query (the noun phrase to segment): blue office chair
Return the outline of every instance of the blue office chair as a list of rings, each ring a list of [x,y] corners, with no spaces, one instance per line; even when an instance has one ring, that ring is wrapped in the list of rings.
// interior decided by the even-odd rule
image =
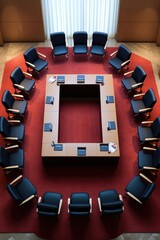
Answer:
[[[75,216],[89,216],[92,210],[92,199],[90,198],[88,193],[76,192],[78,193],[72,193],[70,198],[68,198],[68,211],[70,215]]]
[[[41,216],[52,216],[50,217],[58,216],[60,214],[62,203],[62,195],[60,193],[52,192],[45,192],[43,196],[38,198],[37,210],[36,210],[38,215]]]
[[[32,47],[27,50],[26,51],[23,55],[24,55],[25,63],[27,67],[27,71],[33,74],[37,77],[39,78],[39,75],[42,70],[46,68],[47,70],[48,66],[48,62],[46,61],[46,57],[45,55],[40,53],[41,52],[37,52],[36,48]]]
[[[21,175],[20,175],[9,184],[7,186],[8,193],[9,193],[11,197],[15,200],[15,202],[19,204],[19,206],[23,205],[32,200],[33,198],[37,197],[37,191],[36,189],[30,181],[26,178]]]
[[[87,32],[83,31],[76,31],[78,32],[74,32],[73,35],[73,43],[74,41],[73,52],[75,54],[87,54],[88,52],[87,40],[88,36]]]
[[[122,196],[118,194],[116,190],[112,189],[111,190],[107,190],[99,192],[98,202],[100,211],[102,214],[107,215],[121,214],[124,210],[124,206]]]
[[[30,94],[31,90],[35,88],[35,80],[32,79],[32,75],[26,72],[22,72],[21,68],[20,67],[16,67],[12,72],[10,76],[10,78],[13,84],[14,89],[15,87],[15,92],[19,94],[22,94],[25,98],[29,99],[30,98]]]
[[[135,94],[137,93],[141,93],[142,92],[142,88],[144,84],[144,81],[147,75],[146,73],[141,66],[137,65],[134,70],[126,73],[124,73],[124,77],[121,81],[122,85],[125,89],[126,90],[129,97],[131,97]]]
[[[92,38],[92,42],[90,50],[90,59],[92,56],[93,55],[103,56],[104,58],[105,52],[105,47],[107,42],[108,36],[108,34],[103,32],[99,32],[95,31],[94,33],[93,31]]]
[[[65,33],[63,32],[54,32],[56,33],[51,33],[50,36],[51,45],[52,49],[52,53],[54,58],[57,56],[65,55],[67,59],[68,57],[68,47],[66,46]]]
[[[125,190],[127,195],[140,204],[142,204],[150,197],[152,193],[155,188],[155,183],[154,183],[144,175],[140,173],[139,175],[134,177],[126,187]]]
[[[145,145],[157,147],[157,145],[160,140],[160,116],[153,121],[144,121],[140,124],[142,125],[138,127],[138,135],[140,142],[140,143],[143,147]]]
[[[7,90],[6,89],[3,93],[2,98],[2,104],[3,104],[5,108],[7,113],[8,113],[8,119],[16,119],[23,120],[27,109],[28,102],[25,100],[23,95],[16,94],[12,94]]]
[[[111,55],[110,53],[110,58],[108,62],[110,66],[111,66],[119,72],[126,67],[128,70],[128,65],[129,65],[132,52],[125,46],[121,44],[118,49],[118,50],[114,52]]]
[[[133,98],[130,103],[134,116],[135,119],[139,119],[138,118],[142,120],[142,119],[146,119],[150,118],[150,113],[152,112],[153,108],[157,101],[154,91],[150,88],[151,89],[148,89],[146,93],[140,93],[133,96]]]

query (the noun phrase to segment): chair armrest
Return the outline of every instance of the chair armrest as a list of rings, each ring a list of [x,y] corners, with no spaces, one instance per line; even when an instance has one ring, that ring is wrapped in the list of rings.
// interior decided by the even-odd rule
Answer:
[[[129,63],[131,61],[129,60],[126,61],[121,64],[121,68],[122,67]]]
[[[53,46],[51,41],[50,40],[50,45],[52,50],[53,50]]]
[[[98,204],[100,212],[102,212],[102,210],[100,198],[98,198]]]
[[[132,74],[134,71],[130,71],[126,73],[124,73],[124,77],[126,77]]]
[[[35,68],[35,65],[31,63],[26,61],[25,63],[31,67],[31,68]]]
[[[144,96],[144,93],[139,93],[141,94],[135,94],[133,97],[133,99],[139,98]],[[132,84],[132,86],[133,86],[133,85]]]
[[[2,139],[7,140],[17,141],[19,139],[16,137],[5,137]]]
[[[22,202],[18,205],[20,206],[24,204],[29,201],[35,197],[35,195],[32,195],[30,196]]]
[[[143,169],[152,170],[157,170],[158,171],[160,169],[153,167],[144,166]]]
[[[20,100],[24,100],[24,96],[19,94],[13,94],[11,95],[15,98],[20,98]]]
[[[89,198],[90,208],[90,213],[92,213],[92,198]]]
[[[70,198],[68,198],[68,214],[70,212],[69,207],[70,202]]]
[[[8,120],[9,123],[12,124],[20,125],[21,121],[20,123],[20,120]]]
[[[147,147],[143,147],[144,152],[145,150],[148,151],[156,151],[156,149],[155,148]]]
[[[58,213],[59,215],[61,210],[62,204],[62,199],[60,199],[59,207],[58,209]]]
[[[12,185],[18,181],[20,180],[18,179],[20,179],[24,176],[20,175],[18,177],[13,180],[10,184],[11,185]]]
[[[142,81],[141,83],[137,83],[132,85],[132,88],[139,87],[143,85],[144,83]]]
[[[17,145],[13,145],[11,146],[5,147],[5,150],[10,150],[19,148],[19,146]]]
[[[123,202],[123,199],[122,195],[119,195],[119,200]],[[124,204],[122,208],[124,212]]]
[[[144,174],[141,173],[138,175],[150,183],[152,183],[152,182],[149,178],[144,175]]]
[[[110,57],[113,57],[118,51],[118,50],[110,54]]]
[[[13,84],[13,86],[19,88],[17,89],[23,90],[24,88],[25,87],[18,84]]]
[[[6,109],[7,112],[14,113],[19,113],[20,111],[16,109]]]
[[[19,168],[19,166],[17,165],[12,166],[5,167],[2,169],[6,170]]]
[[[38,199],[38,203],[40,203],[42,201],[42,197],[39,197]]]
[[[25,72],[22,73],[29,79],[32,79],[32,74]]]
[[[140,109],[139,112],[141,113],[150,111],[154,108],[143,108],[145,109]]]
[[[129,192],[126,192],[127,194],[128,195],[139,203],[142,204],[142,203],[139,199]]]
[[[159,138],[145,138],[145,141],[159,141]]]
[[[154,122],[152,121],[142,121],[141,124],[143,126],[149,126]]]
[[[39,52],[37,52],[39,56],[45,59],[46,59],[46,55],[43,54]]]

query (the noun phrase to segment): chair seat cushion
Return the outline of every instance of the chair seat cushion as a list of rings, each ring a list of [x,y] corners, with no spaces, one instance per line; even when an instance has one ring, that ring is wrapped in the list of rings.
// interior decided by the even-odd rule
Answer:
[[[17,137],[21,142],[23,140],[24,136],[24,125],[21,124],[17,126],[13,126],[11,127],[9,136],[12,137]]]
[[[38,73],[40,71],[48,65],[48,62],[44,60],[40,59],[38,59],[33,63],[35,66],[35,68]]]
[[[145,166],[148,166],[153,167],[153,154],[144,152],[145,151],[139,151],[138,156],[138,165],[139,169],[141,169]]]
[[[122,69],[121,68],[121,64],[123,63],[119,58],[115,57],[116,58],[113,58],[109,60],[109,64],[118,70]]]
[[[90,53],[95,55],[99,55],[103,56],[105,52],[104,47],[99,45],[93,45],[91,48]]]
[[[21,196],[23,200],[27,198],[32,195],[36,195],[37,193],[37,191],[30,181],[26,178],[23,178],[21,182],[20,183],[16,185],[16,188],[19,193]]]
[[[146,107],[143,102],[142,100],[134,100],[132,99],[130,103],[131,103],[131,107],[134,113],[135,114],[139,113],[139,110],[142,109],[146,108]]]
[[[20,114],[24,114],[26,110],[27,106],[27,104],[28,104],[26,100],[21,101],[15,100],[17,101],[14,101],[12,108],[15,109],[19,110],[20,112]]]
[[[68,50],[66,46],[56,46],[53,50],[53,55],[58,56],[62,55],[66,55],[68,52]]]
[[[131,193],[136,197],[139,199],[140,199],[146,187],[146,183],[145,182],[141,180],[139,176],[135,176],[126,187],[126,189],[125,187],[126,192],[130,192]]]
[[[87,54],[88,50],[87,46],[83,45],[75,45],[73,49],[74,54]]]
[[[42,200],[42,202],[48,204],[55,205],[59,206],[59,203],[62,198],[62,195],[60,193],[52,192],[48,192],[44,193]]]
[[[132,88],[132,85],[136,84],[135,80],[131,77],[130,78],[122,79],[122,84],[128,92],[129,90],[133,89],[137,87]]]
[[[20,85],[24,87],[25,91],[27,91],[27,92],[31,90],[33,87],[35,83],[35,81],[31,79],[29,79],[29,80],[25,78],[21,83]]]
[[[12,166],[17,165],[22,168],[24,164],[24,151],[22,149],[18,149],[17,151],[9,153],[8,166]]]
[[[152,131],[150,127],[146,127],[140,126],[138,128],[138,134],[140,142],[144,142],[146,138],[152,138],[153,136],[153,135]]]

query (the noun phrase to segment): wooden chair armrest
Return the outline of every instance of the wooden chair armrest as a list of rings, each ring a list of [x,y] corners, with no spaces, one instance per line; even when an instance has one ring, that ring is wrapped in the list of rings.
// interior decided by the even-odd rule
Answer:
[[[35,65],[31,63],[26,61],[26,64],[32,67],[33,68],[35,68]]]
[[[144,95],[144,93],[139,93],[141,94],[135,94],[133,97],[133,99],[143,97]]]
[[[19,94],[12,94],[12,96],[16,98],[21,98],[19,99],[24,100],[24,96]]]
[[[113,57],[118,51],[118,50],[110,54],[110,57]]]
[[[130,62],[130,60],[128,60],[124,62],[121,64],[121,67],[125,66],[126,64]]]
[[[21,121],[20,123],[20,120],[9,120],[7,121],[11,124],[15,124],[20,125]]]
[[[141,124],[143,126],[149,125],[149,126],[154,122],[152,121],[142,121]]]
[[[141,83],[137,83],[132,85],[132,88],[138,87],[144,84],[143,83],[142,81]]]
[[[159,138],[145,138],[145,141],[159,141]]]
[[[11,146],[5,147],[5,150],[10,150],[19,148],[19,146],[17,145],[13,145]]]
[[[150,183],[152,183],[152,182],[149,178],[144,175],[144,174],[141,173],[139,174],[140,176],[141,177]]]
[[[123,199],[122,195],[119,195],[119,198],[122,202],[123,200]]]
[[[70,198],[68,198],[67,202],[68,200],[68,214],[70,212],[69,207],[70,202]]]
[[[17,89],[23,90],[24,88],[25,87],[18,84],[13,84],[13,86],[19,88]]]
[[[6,109],[7,112],[14,113],[19,113],[20,111],[16,109]]]
[[[102,212],[101,202],[99,196],[98,198],[98,204],[100,212]]]
[[[144,166],[143,169],[152,170],[158,170],[156,171],[160,170],[154,167]]]
[[[20,207],[22,205],[29,201],[35,197],[35,195],[32,195],[19,204]]]
[[[134,71],[131,71],[124,73],[124,77],[126,77],[132,74]]]
[[[50,42],[50,46],[53,51],[53,46],[51,40]]]
[[[44,58],[45,59],[46,59],[46,55],[43,54],[39,52],[37,52],[39,56]]]
[[[19,139],[16,137],[5,137],[2,139],[7,140],[17,141]]]
[[[145,109],[140,109],[139,112],[141,113],[150,111],[154,108],[143,108]]]
[[[155,148],[147,147],[143,147],[143,150],[146,151],[155,151],[156,149]]]
[[[58,213],[59,215],[61,210],[62,204],[62,199],[60,199],[59,207],[58,209]]]
[[[126,192],[127,194],[128,195],[139,203],[142,204],[142,203],[139,199],[129,192]]]
[[[42,197],[39,197],[38,199],[38,203],[40,203],[42,201]]]
[[[19,167],[18,165],[13,165],[15,166],[10,166],[2,168],[5,170],[12,169],[20,168]]]
[[[17,182],[17,181],[23,177],[24,176],[20,175],[18,177],[13,180],[10,184],[11,185],[12,185]]]
[[[90,213],[92,213],[92,198],[89,198],[90,208]]]
[[[28,79],[32,79],[32,74],[31,74],[27,72],[23,72],[23,73]]]

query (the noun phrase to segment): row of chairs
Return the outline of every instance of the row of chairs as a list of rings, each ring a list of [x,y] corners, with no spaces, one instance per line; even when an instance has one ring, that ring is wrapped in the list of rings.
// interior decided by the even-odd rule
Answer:
[[[88,44],[88,33],[85,31],[77,31],[73,33],[73,53],[76,54],[88,54],[88,52],[90,52],[90,58],[93,54],[95,55],[104,56],[105,52],[105,47],[107,42],[108,36],[108,34],[103,32],[93,32],[92,37],[92,43],[89,51]],[[50,34],[50,38],[52,50],[52,53],[54,58],[58,56],[65,55],[67,59],[68,57],[68,46],[67,48],[65,33],[63,32],[55,32]]]
[[[150,197],[152,193],[155,188],[155,183],[147,177],[140,171],[146,172],[146,171],[150,172],[154,174],[160,169],[160,147],[157,145],[160,139],[160,117],[158,117],[153,121],[143,121],[138,128],[138,135],[141,146],[144,148],[138,152],[138,167],[140,174],[132,179],[125,188],[126,194],[140,204],[142,204]],[[147,93],[142,93],[142,88],[147,75],[141,66],[137,65],[133,71],[129,71],[128,73],[124,73],[124,77],[121,81],[122,85],[127,93],[128,97],[133,98],[130,102],[131,106],[134,116],[135,120],[146,120],[150,118],[150,114],[153,108],[157,101],[154,91],[150,88],[145,92]]]

